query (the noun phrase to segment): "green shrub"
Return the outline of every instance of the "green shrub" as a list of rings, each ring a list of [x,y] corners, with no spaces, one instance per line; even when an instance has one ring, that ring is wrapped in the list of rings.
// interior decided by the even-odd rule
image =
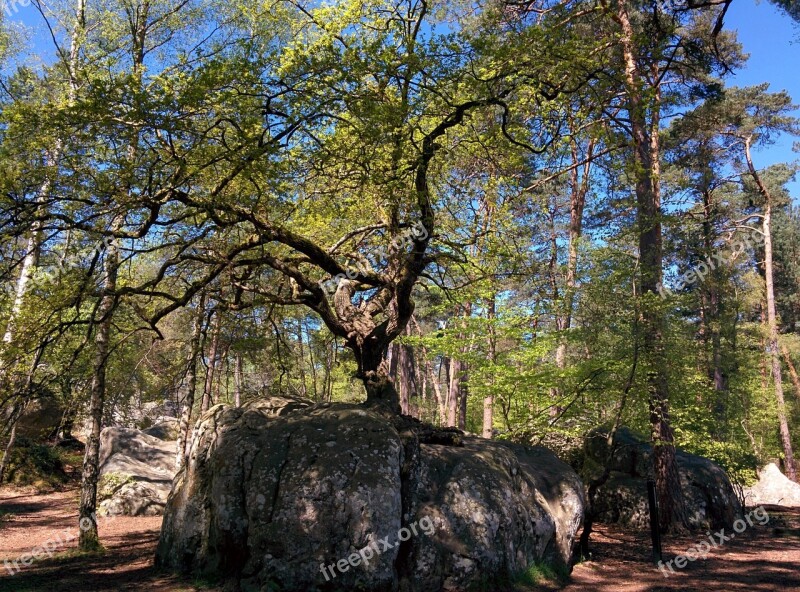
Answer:
[[[16,446],[11,450],[5,481],[18,486],[32,486],[41,492],[56,489],[66,484],[69,479],[64,467],[61,450],[48,445],[35,443],[25,439],[19,439]]]

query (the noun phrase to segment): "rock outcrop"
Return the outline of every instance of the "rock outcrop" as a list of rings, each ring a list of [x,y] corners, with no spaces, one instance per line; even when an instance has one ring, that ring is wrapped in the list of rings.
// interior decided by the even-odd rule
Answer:
[[[342,590],[432,592],[463,589],[508,580],[537,561],[568,565],[573,538],[583,516],[583,487],[576,473],[547,450],[469,437],[451,438],[425,434],[427,428],[407,418],[393,418],[354,404],[317,404],[291,397],[270,397],[237,409],[218,404],[201,418],[194,430],[188,464],[179,472],[167,504],[157,555],[158,565],[197,576],[225,579],[231,589],[301,591]],[[452,441],[455,445],[433,443]]]
[[[765,504],[800,507],[800,484],[793,482],[784,475],[775,463],[770,463],[759,471],[759,479],[753,486],[744,489],[745,503],[749,506],[757,506]]]
[[[36,442],[40,442],[50,437],[56,433],[62,421],[64,413],[64,407],[53,395],[47,395],[36,398],[28,403],[24,411],[20,416],[16,425],[16,434],[18,438],[24,438]]]
[[[100,439],[100,481],[98,514],[103,515],[122,515],[133,516],[162,515],[175,473],[175,454],[177,443],[175,439],[165,439],[159,436],[172,437],[174,425],[158,424],[144,432],[134,429],[111,427],[103,429]]]
[[[649,528],[649,518],[646,480],[653,477],[652,445],[629,429],[622,426],[615,434],[614,452],[609,461],[608,431],[603,428],[594,429],[585,439],[584,477],[588,479],[602,471],[607,465],[611,472],[608,480],[598,490],[594,502],[595,518],[600,521],[624,524],[643,529]],[[708,459],[677,450],[676,457],[689,524],[692,528],[705,529],[730,528],[734,521],[742,516],[742,505],[725,471]]]

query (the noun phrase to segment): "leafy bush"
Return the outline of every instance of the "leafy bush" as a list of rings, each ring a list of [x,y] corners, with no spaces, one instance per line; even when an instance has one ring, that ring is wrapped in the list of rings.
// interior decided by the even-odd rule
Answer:
[[[18,486],[32,486],[40,491],[47,491],[59,488],[68,482],[69,478],[64,466],[63,453],[60,449],[44,444],[35,443],[25,439],[19,439],[16,446],[11,451],[5,481]]]

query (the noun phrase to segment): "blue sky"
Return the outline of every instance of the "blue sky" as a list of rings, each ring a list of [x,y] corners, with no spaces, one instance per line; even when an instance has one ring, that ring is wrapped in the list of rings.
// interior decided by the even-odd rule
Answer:
[[[727,85],[746,86],[769,82],[771,91],[787,90],[796,105],[800,102],[800,28],[786,15],[766,1],[744,0],[734,0],[726,20],[726,28],[738,31],[738,37],[744,49],[750,56],[746,67],[727,80]],[[783,136],[772,146],[760,149],[754,156],[755,165],[760,168],[774,163],[797,160],[800,155],[792,151],[792,143],[800,139]],[[795,202],[800,202],[800,181],[796,180],[788,186]],[[794,112],[800,118],[800,109]]]

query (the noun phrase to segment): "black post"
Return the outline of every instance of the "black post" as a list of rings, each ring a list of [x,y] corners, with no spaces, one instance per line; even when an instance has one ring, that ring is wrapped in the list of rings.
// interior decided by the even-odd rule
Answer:
[[[650,518],[651,536],[653,548],[653,560],[655,564],[659,563],[662,559],[661,541],[659,523],[659,512],[656,491],[655,480],[648,480],[647,482],[649,509]]]

